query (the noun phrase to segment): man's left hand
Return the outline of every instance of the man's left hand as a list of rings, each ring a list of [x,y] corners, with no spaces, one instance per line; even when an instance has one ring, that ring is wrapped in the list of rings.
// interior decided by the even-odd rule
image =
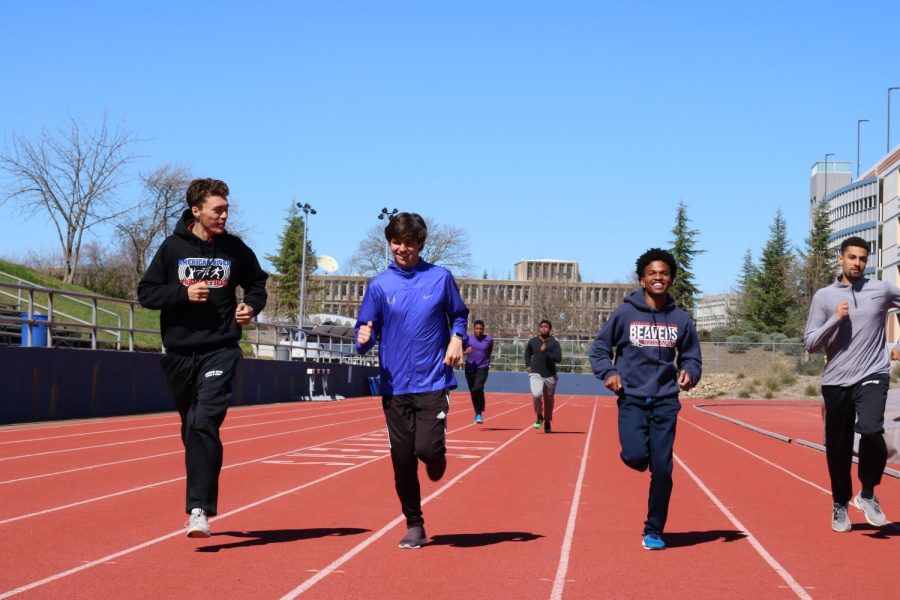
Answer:
[[[455,336],[454,335],[451,339],[446,352],[443,364],[454,367],[462,363],[464,354],[463,353],[463,345],[462,340]]]
[[[686,370],[682,370],[679,374],[678,381],[679,388],[683,391],[689,391],[693,387],[693,383],[689,374]]]
[[[240,303],[237,307],[235,315],[236,321],[241,326],[249,324],[252,320],[255,314],[254,309],[250,306],[244,303]]]

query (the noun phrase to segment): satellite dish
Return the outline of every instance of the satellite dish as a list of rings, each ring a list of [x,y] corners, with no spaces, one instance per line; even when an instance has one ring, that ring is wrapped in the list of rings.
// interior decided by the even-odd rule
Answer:
[[[318,257],[317,266],[323,271],[327,273],[331,273],[337,271],[338,267],[337,261],[332,257],[328,255],[322,255]]]

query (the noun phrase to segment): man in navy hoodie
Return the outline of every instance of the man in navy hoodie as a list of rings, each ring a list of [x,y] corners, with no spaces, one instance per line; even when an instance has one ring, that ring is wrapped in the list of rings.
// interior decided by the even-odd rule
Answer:
[[[452,368],[462,362],[468,314],[452,274],[447,269],[425,262],[419,256],[427,235],[426,223],[418,214],[403,212],[391,219],[385,229],[385,236],[395,260],[387,269],[369,282],[356,323],[356,348],[363,355],[379,340],[380,376],[383,409],[387,424],[396,489],[409,529],[398,545],[402,548],[418,548],[427,542],[421,507],[421,494],[417,471],[419,459],[425,463],[428,476],[433,481],[440,480],[446,469],[445,433],[449,402],[449,390],[457,387]]]
[[[163,241],[139,284],[138,297],[143,307],[161,310],[160,325],[165,353],[160,361],[180,415],[187,475],[186,510],[190,516],[187,537],[209,537],[208,517],[217,514],[218,482],[224,451],[218,434],[232,396],[232,383],[241,353],[241,329],[264,309],[267,298],[265,284],[267,277],[252,250],[238,238],[224,231],[228,216],[228,186],[221,180],[199,179],[191,182],[186,193],[187,208],[170,236]],[[235,298],[238,285],[244,290],[244,300],[239,304]]]
[[[641,472],[650,467],[651,477],[647,518],[644,524],[642,546],[649,550],[663,550],[665,546],[662,536],[666,521],[672,488],[673,449],[678,411],[681,407],[678,397],[679,388],[685,392],[698,383],[701,375],[701,349],[693,322],[686,312],[675,305],[668,293],[677,273],[675,259],[669,252],[653,247],[637,259],[636,270],[642,289],[633,292],[619,305],[593,342],[589,355],[593,372],[618,398],[618,421],[622,460],[628,466]]]

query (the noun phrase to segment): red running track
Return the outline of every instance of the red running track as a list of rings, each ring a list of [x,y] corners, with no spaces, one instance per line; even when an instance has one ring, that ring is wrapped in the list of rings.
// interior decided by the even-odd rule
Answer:
[[[396,548],[405,530],[394,490],[380,403],[375,398],[233,408],[222,430],[226,446],[219,516],[211,521],[214,536],[200,540],[183,537],[183,464],[176,414],[0,427],[0,598],[402,598],[779,598],[884,597],[898,594],[893,580],[900,549],[897,524],[878,530],[865,524],[858,511],[852,510],[853,532],[838,535],[830,530],[830,500],[824,457],[814,450],[778,441],[690,408],[692,401],[684,401],[676,444],[675,484],[664,552],[646,552],[640,546],[649,474],[632,472],[619,462],[614,401],[607,397],[558,397],[552,436],[532,429],[531,399],[524,395],[489,394],[485,425],[472,425],[468,394],[454,394],[448,433],[449,468],[442,482],[423,481],[426,527],[431,543],[417,551]],[[888,516],[900,514],[900,481],[886,477],[879,491]]]

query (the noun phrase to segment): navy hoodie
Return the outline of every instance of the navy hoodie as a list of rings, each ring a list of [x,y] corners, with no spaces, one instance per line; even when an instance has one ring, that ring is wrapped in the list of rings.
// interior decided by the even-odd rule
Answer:
[[[617,307],[592,344],[589,356],[593,372],[602,382],[615,373],[621,377],[624,395],[656,398],[676,396],[679,391],[677,379],[679,370],[686,370],[695,386],[701,378],[701,352],[699,340],[692,319],[668,297],[664,307],[658,311],[646,304],[643,290],[637,290],[628,295],[624,302]],[[613,364],[613,349],[616,357]]]
[[[161,309],[160,324],[163,344],[166,349],[181,352],[203,351],[236,345],[241,338],[241,327],[236,323],[235,313],[237,306],[235,287],[240,286],[244,292],[244,302],[253,308],[255,315],[259,315],[265,307],[267,296],[265,286],[267,275],[261,268],[253,251],[238,237],[225,233],[205,241],[192,234],[190,227],[195,219],[188,208],[176,225],[175,232],[164,240],[157,251],[138,287],[138,298],[142,306],[152,309]],[[189,302],[187,290],[189,286],[204,280],[209,288],[209,295],[206,302]]]

